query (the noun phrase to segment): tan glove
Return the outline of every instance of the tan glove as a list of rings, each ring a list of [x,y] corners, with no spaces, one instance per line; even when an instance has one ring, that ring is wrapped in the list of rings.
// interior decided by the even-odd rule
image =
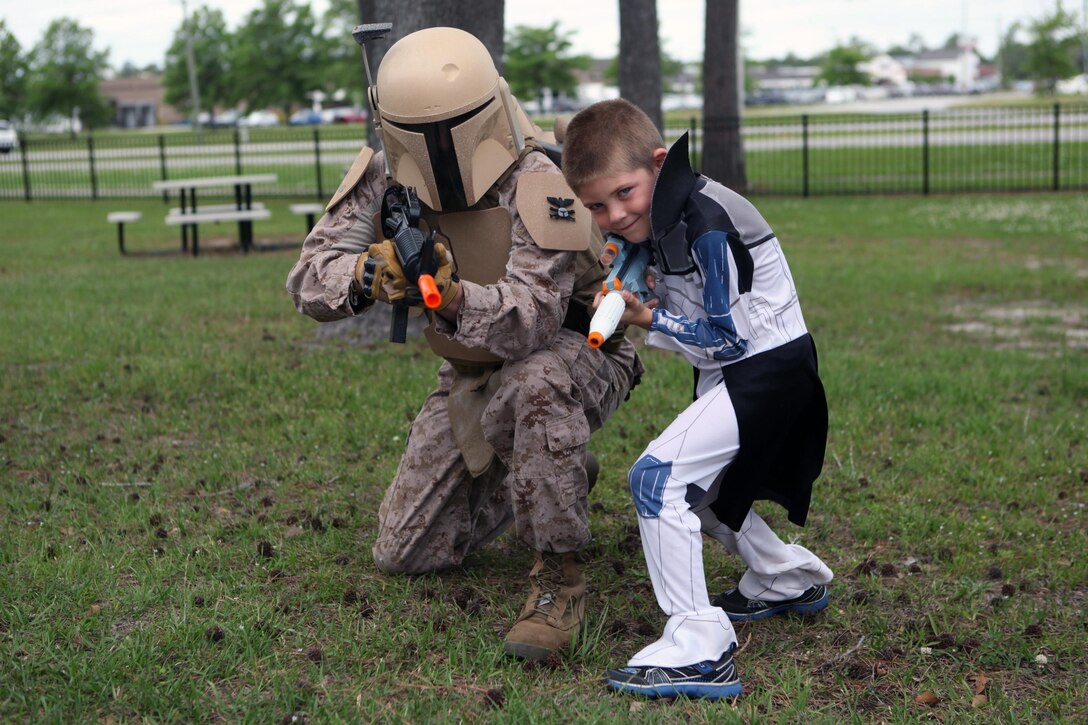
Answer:
[[[444,244],[437,241],[434,246],[434,251],[437,269],[434,275],[435,282],[442,297],[438,310],[444,309],[456,298],[459,287],[459,282],[453,268],[452,258]]]
[[[381,242],[372,244],[359,256],[354,272],[355,282],[365,298],[390,303],[404,298],[407,280],[398,259],[392,241],[386,240]]]

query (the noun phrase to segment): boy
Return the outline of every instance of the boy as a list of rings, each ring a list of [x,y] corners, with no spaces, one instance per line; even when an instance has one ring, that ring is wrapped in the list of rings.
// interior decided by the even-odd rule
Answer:
[[[784,544],[750,507],[755,500],[770,499],[785,506],[793,523],[804,525],[813,481],[822,467],[827,430],[827,410],[813,342],[805,326],[791,274],[775,234],[747,199],[690,170],[686,135],[667,152],[659,132],[645,114],[626,101],[614,99],[589,106],[570,121],[564,140],[563,170],[569,184],[603,229],[630,242],[652,245],[657,303],[650,307],[625,290],[622,322],[648,329],[647,345],[678,351],[695,368],[695,400],[645,450],[628,473],[648,568],[659,605],[669,618],[662,637],[636,654],[625,668],[609,670],[604,677],[609,687],[650,697],[681,695],[714,699],[739,696],[743,690],[732,657],[737,640],[730,620],[752,620],[790,611],[809,612],[825,608],[832,571],[805,547]],[[705,533],[742,558],[748,568],[737,587],[709,600],[703,569],[701,536]]]

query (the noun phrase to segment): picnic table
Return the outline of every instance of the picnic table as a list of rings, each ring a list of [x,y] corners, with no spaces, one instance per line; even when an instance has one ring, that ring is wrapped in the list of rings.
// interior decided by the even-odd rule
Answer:
[[[252,221],[260,219],[268,219],[271,215],[264,205],[253,201],[252,186],[262,184],[274,184],[277,180],[276,174],[250,174],[246,175],[189,178],[153,182],[152,189],[162,192],[175,191],[179,193],[180,206],[170,210],[164,220],[167,225],[179,225],[181,229],[181,247],[183,252],[187,251],[191,233],[192,253],[195,257],[199,251],[198,223],[232,221],[238,224],[240,249],[247,253],[253,246]],[[198,190],[220,189],[233,188],[234,204],[198,206]]]

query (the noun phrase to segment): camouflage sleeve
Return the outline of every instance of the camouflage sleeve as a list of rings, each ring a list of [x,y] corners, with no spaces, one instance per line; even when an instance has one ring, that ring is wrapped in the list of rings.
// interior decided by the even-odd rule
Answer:
[[[462,282],[464,294],[455,325],[435,316],[435,330],[461,344],[486,351],[505,360],[521,359],[549,344],[561,327],[575,281],[575,252],[543,249],[534,241],[517,211],[514,201],[517,173],[500,188],[500,203],[512,213],[512,244],[505,273],[497,282],[485,286],[466,281]],[[529,164],[521,167],[518,172],[540,170]]]
[[[319,321],[330,321],[358,314],[363,309],[353,307],[351,289],[355,268],[360,252],[364,251],[375,238],[373,215],[379,209],[385,186],[384,162],[380,151],[370,160],[361,179],[345,197],[325,213],[306,238],[300,257],[288,275],[286,287],[298,311]]]

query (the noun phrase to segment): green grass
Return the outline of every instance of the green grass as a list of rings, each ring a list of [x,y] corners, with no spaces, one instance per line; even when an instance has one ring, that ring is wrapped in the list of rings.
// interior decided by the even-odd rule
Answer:
[[[591,498],[595,540],[586,553],[591,589],[589,634],[576,652],[535,667],[503,658],[501,640],[524,598],[530,555],[508,537],[444,575],[400,579],[379,574],[371,560],[377,505],[396,465],[412,417],[432,384],[437,361],[420,343],[361,345],[315,334],[320,326],[296,313],[282,287],[295,253],[209,253],[200,257],[120,258],[106,214],[116,203],[5,203],[0,245],[0,496],[0,722],[179,721],[280,722],[300,714],[311,722],[816,721],[1078,722],[1088,718],[1086,507],[1088,500],[1088,301],[1088,200],[1081,194],[755,199],[784,242],[818,348],[832,413],[828,457],[806,529],[797,529],[770,505],[760,509],[781,533],[817,551],[836,572],[831,607],[816,617],[777,619],[738,627],[746,695],[736,703],[642,702],[605,692],[599,676],[657,635],[663,622],[648,582],[623,473],[651,437],[673,418],[690,394],[690,375],[677,357],[647,352],[647,379],[592,442],[605,472]],[[176,230],[161,225],[162,202],[125,202],[146,216],[129,229],[130,246],[144,249],[176,247]],[[258,239],[300,238],[302,221],[272,201],[273,220],[254,224]],[[707,544],[708,576],[717,591],[742,573],[738,561]],[[233,229],[210,227],[201,239],[230,238]]]

